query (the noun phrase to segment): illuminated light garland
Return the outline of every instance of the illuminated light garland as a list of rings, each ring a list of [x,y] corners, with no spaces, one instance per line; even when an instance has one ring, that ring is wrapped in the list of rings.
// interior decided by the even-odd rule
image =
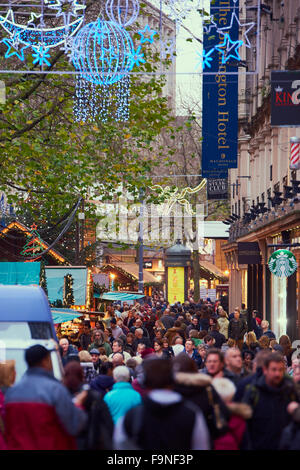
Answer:
[[[161,40],[160,43],[160,56],[162,60],[170,59],[173,62],[176,58],[176,36],[168,38],[165,40]]]
[[[140,46],[135,50],[129,33],[121,26],[113,22],[109,22],[98,19],[98,21],[89,24],[82,28],[74,39],[72,49],[72,58],[73,64],[78,73],[75,90],[74,112],[76,121],[92,121],[98,115],[103,122],[107,121],[109,115],[119,121],[126,121],[129,117],[129,95],[130,82],[128,74],[134,66],[146,62]],[[86,82],[90,82],[92,86],[89,86]]]
[[[0,42],[5,44],[8,48],[5,54],[6,59],[15,55],[22,61],[26,60],[25,59],[24,54],[24,50],[28,48],[30,46],[26,45],[19,49],[19,42],[12,39],[12,40],[5,38]]]
[[[216,48],[213,48],[207,52],[204,50],[202,54],[200,52],[196,53],[200,56],[201,59],[199,63],[196,68],[198,68],[201,64],[203,67],[203,71],[206,67],[211,68],[211,63],[209,63],[213,61],[213,59],[211,56],[215,49]]]
[[[137,18],[139,14],[139,4],[138,0],[108,0],[106,3],[106,13],[110,21],[114,22],[124,27],[125,27],[133,23]]]
[[[57,3],[48,5],[49,10],[50,9],[57,10],[56,18],[57,17],[62,17],[63,19],[64,24],[67,28],[71,23],[71,16],[78,18],[79,14],[78,11],[83,10],[87,7],[86,6],[82,4],[78,4],[77,0],[56,0],[56,2]],[[68,11],[63,11],[64,5],[68,5],[71,9]]]
[[[43,45],[48,48],[55,47],[60,44],[64,43],[66,36],[70,37],[77,32],[83,22],[84,16],[76,17],[75,21],[55,28],[29,27],[28,24],[32,24],[33,18],[41,18],[41,25],[44,25],[43,15],[39,16],[34,13],[31,14],[31,19],[26,26],[16,23],[13,10],[10,8],[5,16],[0,15],[0,24],[11,37],[18,35],[20,42],[31,47],[36,46]]]
[[[155,185],[150,188],[151,190],[155,191],[158,189],[161,193],[162,196],[167,196],[167,200],[163,203],[163,207],[160,212],[165,211],[160,215],[169,215],[172,209],[176,203],[183,205],[188,215],[194,215],[196,214],[191,207],[190,202],[185,198],[186,194],[194,194],[198,192],[205,187],[206,183],[206,179],[203,179],[200,184],[193,188],[187,187],[181,190],[178,187],[172,190],[169,186],[163,187],[160,185]]]

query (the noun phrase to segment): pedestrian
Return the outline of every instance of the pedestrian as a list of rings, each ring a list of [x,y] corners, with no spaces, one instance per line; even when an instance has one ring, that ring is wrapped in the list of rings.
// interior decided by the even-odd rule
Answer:
[[[246,386],[254,382],[263,375],[263,369],[265,362],[266,358],[270,356],[271,352],[267,349],[263,349],[257,353],[253,360],[252,367],[252,373],[248,375],[244,378],[238,381],[236,393],[234,399],[237,402],[241,402],[245,392]]]
[[[123,417],[130,409],[141,404],[142,400],[140,394],[134,390],[131,384],[129,383],[130,379],[130,373],[128,367],[124,366],[117,366],[113,371],[113,376],[115,383],[110,391],[105,395],[104,400],[107,405],[113,420],[114,424],[116,424],[119,418]]]
[[[88,350],[89,345],[92,343],[92,338],[90,322],[88,321],[84,321],[83,326],[83,332],[80,337],[80,346],[82,350]]]
[[[79,356],[80,364],[83,370],[84,377],[84,381],[87,385],[88,384],[97,376],[97,371],[95,370],[91,355],[88,351],[83,350],[79,352]]]
[[[102,394],[103,397],[107,392],[111,390],[114,383],[113,374],[113,366],[112,362],[108,361],[103,363],[102,363],[99,370],[99,374],[91,381],[90,386],[93,390],[94,389]]]
[[[243,367],[243,362],[241,352],[238,348],[234,347],[227,350],[225,354],[226,376],[228,378],[236,385],[237,385],[239,381],[247,375],[247,373]]]
[[[67,338],[61,338],[59,342],[59,349],[61,357],[62,363],[64,366],[68,363],[69,359],[73,359],[75,357],[73,356],[78,356],[78,351],[74,346],[69,344],[69,342]]]
[[[253,450],[277,450],[279,447],[282,431],[290,422],[291,418],[287,410],[289,403],[295,401],[299,401],[293,381],[289,378],[285,376],[285,364],[283,356],[277,353],[272,353],[266,358],[263,370],[263,375],[246,387],[245,393],[242,401],[248,404],[252,407],[253,413],[251,420],[249,420],[249,433]]]
[[[143,362],[144,372],[144,386],[150,390],[142,405],[131,409],[124,418],[119,420],[115,429],[114,436],[115,448],[119,450],[131,450],[138,449],[158,451],[168,449],[168,451],[209,450],[209,435],[206,423],[202,413],[194,404],[185,402],[182,396],[174,390],[174,380],[171,360],[156,358],[149,358]]]
[[[267,320],[263,320],[261,323],[262,333],[264,335],[268,337],[270,338],[268,339],[276,339],[274,332],[269,329],[269,322]]]
[[[259,347],[262,351],[262,349],[267,349],[271,351],[270,346],[270,339],[267,335],[263,335],[259,338],[258,343]]]
[[[90,350],[90,354],[94,369],[96,372],[97,375],[99,373],[100,365],[101,367],[100,353],[99,349],[95,348],[94,348]]]
[[[200,369],[202,365],[202,359],[197,350],[194,343],[191,339],[187,339],[185,343],[185,347],[184,351],[190,358],[194,360],[198,369]]]
[[[122,340],[120,339],[116,339],[118,340],[114,340],[112,344],[112,353],[110,354],[108,359],[111,360],[113,359],[114,355],[118,353],[122,355],[126,361],[131,358],[131,355],[127,352],[124,349],[124,344]]]
[[[164,358],[168,359],[169,358],[169,354],[165,351],[164,350],[163,346],[163,342],[160,340],[155,339],[153,343],[153,347],[155,352],[155,356],[158,357]]]
[[[209,334],[215,341],[214,346],[221,349],[222,346],[225,342],[226,344],[226,337],[219,331],[219,327],[218,323],[216,324],[214,324],[211,328]]]
[[[206,374],[199,373],[194,361],[185,354],[181,353],[177,357],[173,359],[173,367],[175,382],[174,390],[179,393],[187,400],[192,402],[200,408],[207,424],[211,440],[210,447],[213,447],[213,440],[227,431],[227,425],[230,414],[225,404],[212,385],[212,378]]]
[[[214,450],[250,450],[250,441],[247,428],[247,421],[252,417],[252,410],[250,406],[244,403],[234,403],[232,400],[236,392],[236,388],[232,381],[226,378],[215,378],[212,382],[212,384],[215,389],[224,402],[231,413],[228,424],[228,431],[214,440]]]
[[[38,344],[27,349],[25,353],[25,359],[29,368],[18,383],[7,390],[5,398],[5,432],[8,449],[15,450],[64,450],[76,448],[75,437],[85,428],[87,421],[87,414],[80,408],[86,398],[86,391],[79,394],[73,402],[71,396],[65,387],[54,378],[50,351]]]
[[[229,322],[228,333],[228,338],[230,338],[234,340],[235,341],[235,345],[241,350],[242,350],[243,340],[245,333],[246,335],[247,329],[247,325],[244,319],[240,318],[240,313],[238,308],[236,308],[234,312],[234,318]]]
[[[282,335],[279,340],[279,344],[282,348],[283,350],[283,354],[286,358],[287,362],[287,366],[290,367],[292,364],[292,356],[293,354],[296,350],[296,348],[292,348],[292,345],[290,339],[288,335]]]
[[[86,411],[88,418],[85,429],[77,436],[77,446],[78,450],[111,450],[112,448],[113,423],[108,409],[102,398],[102,395],[98,392],[84,385],[84,375],[83,370],[78,362],[72,361],[66,365],[63,382],[66,387],[74,399],[85,389],[86,391],[86,398],[84,402],[84,410]]]
[[[254,355],[255,354],[260,350],[259,344],[257,340],[256,335],[253,331],[251,331],[246,334],[246,336],[245,341],[244,341],[242,349],[244,351],[248,350],[253,351]]]
[[[226,339],[227,341],[228,337],[228,333],[229,321],[226,313],[222,306],[219,306],[218,309],[219,318],[218,318],[217,322],[219,326],[219,331]]]
[[[105,349],[105,353],[108,357],[112,352],[112,350],[110,345],[106,340],[105,342],[104,334],[105,333],[100,330],[96,330],[93,335],[92,338],[92,342],[89,346],[88,349],[89,353],[91,349],[99,349],[100,347],[104,347]]]
[[[245,376],[252,374],[253,370],[253,360],[255,356],[253,351],[249,350],[245,350],[242,352],[243,366],[243,367],[245,371]]]

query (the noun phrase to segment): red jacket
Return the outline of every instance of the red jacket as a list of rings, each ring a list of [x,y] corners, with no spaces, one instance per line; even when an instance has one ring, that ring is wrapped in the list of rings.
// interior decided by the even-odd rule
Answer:
[[[245,404],[234,403],[227,405],[232,414],[229,420],[228,425],[228,431],[214,441],[214,450],[240,450],[240,449],[246,429],[246,420],[250,418],[252,413],[251,408]]]
[[[75,438],[69,435],[63,428],[58,418],[53,406],[42,403],[30,403],[10,403],[6,404],[5,417],[5,424],[6,432],[5,436],[7,444],[8,450],[74,450],[77,448]]]

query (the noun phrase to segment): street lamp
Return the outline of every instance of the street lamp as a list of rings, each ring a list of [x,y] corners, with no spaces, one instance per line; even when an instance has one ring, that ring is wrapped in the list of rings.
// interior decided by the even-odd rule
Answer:
[[[116,275],[112,273],[110,274],[111,282],[111,291],[114,291],[114,280],[116,276],[114,276]]]

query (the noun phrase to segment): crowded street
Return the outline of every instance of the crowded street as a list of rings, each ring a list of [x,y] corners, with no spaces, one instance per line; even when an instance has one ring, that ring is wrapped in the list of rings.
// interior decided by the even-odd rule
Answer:
[[[211,465],[260,464],[263,455],[268,466],[290,452],[300,449],[300,0],[121,0],[0,0],[0,462],[10,467],[15,456],[25,456],[50,465],[78,465],[122,466],[141,469],[163,465]],[[93,462],[85,452],[95,452]]]

